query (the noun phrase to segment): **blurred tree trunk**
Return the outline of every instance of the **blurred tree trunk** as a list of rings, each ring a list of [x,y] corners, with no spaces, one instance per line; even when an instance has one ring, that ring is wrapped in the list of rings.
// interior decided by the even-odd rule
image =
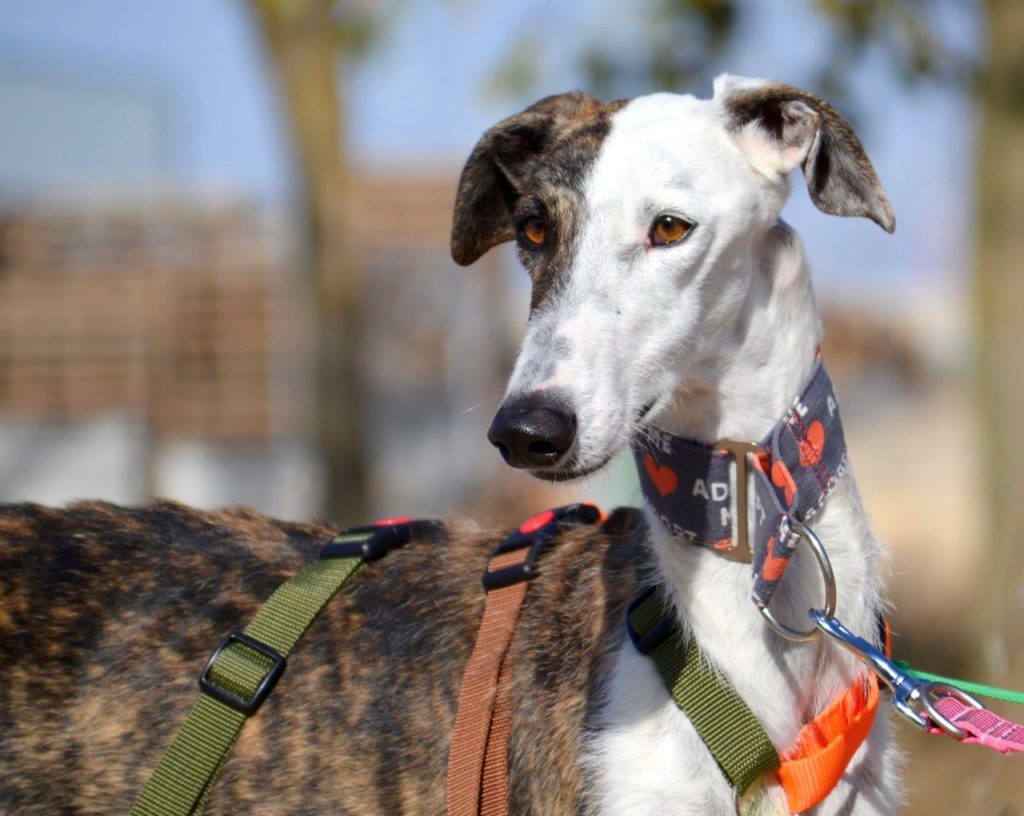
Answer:
[[[981,115],[977,176],[976,275],[980,402],[986,437],[988,519],[979,519],[978,535],[989,535],[982,568],[986,583],[978,600],[987,607],[988,632],[1000,632],[999,639],[986,638],[986,654],[997,680],[1020,688],[1024,683],[1024,460],[1024,308],[1024,82],[1024,4],[1016,0],[988,0],[990,62],[980,87]]]
[[[316,393],[317,430],[327,475],[325,512],[331,520],[345,525],[364,522],[368,513],[366,468],[361,439],[363,389],[359,370],[360,306],[359,269],[347,238],[344,208],[348,185],[341,130],[341,101],[338,77],[340,54],[335,5],[331,0],[251,0],[276,72],[290,123],[300,173],[308,244],[307,262],[315,279]]]

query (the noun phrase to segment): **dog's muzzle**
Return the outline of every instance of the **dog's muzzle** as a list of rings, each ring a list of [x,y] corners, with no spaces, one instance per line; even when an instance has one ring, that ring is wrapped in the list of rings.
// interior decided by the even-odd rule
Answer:
[[[577,425],[576,417],[565,398],[556,392],[544,391],[531,393],[505,401],[497,413],[488,432],[488,439],[499,451],[508,465],[518,468],[541,468],[554,466],[560,462],[571,447],[575,438]]]

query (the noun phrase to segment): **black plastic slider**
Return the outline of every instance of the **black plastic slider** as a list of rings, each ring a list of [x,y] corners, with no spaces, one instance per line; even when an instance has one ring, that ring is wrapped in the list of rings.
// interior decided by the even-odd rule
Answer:
[[[439,526],[438,522],[427,520],[403,520],[379,522],[374,525],[349,529],[340,533],[323,547],[320,554],[320,559],[361,557],[364,561],[372,561],[405,544],[414,537],[428,534],[437,530]]]
[[[631,602],[626,614],[627,631],[634,646],[641,654],[648,654],[670,636],[675,631],[675,622],[670,615],[662,615],[657,622],[646,631],[642,633],[638,631],[634,624],[634,614],[645,603],[658,601],[653,596],[657,589],[657,586],[649,586],[644,590]],[[657,605],[661,610],[661,603]]]
[[[489,591],[533,579],[537,573],[537,561],[544,548],[557,537],[562,528],[567,525],[596,523],[601,517],[601,512],[596,506],[588,503],[575,503],[537,514],[526,521],[513,533],[500,543],[493,553],[492,557],[524,548],[530,548],[523,562],[495,570],[485,569],[482,580],[485,590]]]
[[[286,664],[286,658],[268,645],[240,631],[236,630],[230,633],[217,648],[208,661],[199,679],[199,684],[201,691],[245,715],[250,717],[259,707],[272,690],[283,672]],[[232,643],[237,643],[271,660],[270,665],[251,698],[247,700],[215,684],[210,677],[211,670],[219,657]]]

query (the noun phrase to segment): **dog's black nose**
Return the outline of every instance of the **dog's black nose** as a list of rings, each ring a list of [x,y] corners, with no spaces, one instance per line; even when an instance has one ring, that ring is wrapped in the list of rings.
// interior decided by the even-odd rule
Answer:
[[[531,468],[555,465],[571,446],[576,432],[576,418],[564,399],[548,392],[533,392],[524,396],[506,401],[498,411],[488,432],[488,439],[499,451],[504,459],[510,466],[518,468]]]

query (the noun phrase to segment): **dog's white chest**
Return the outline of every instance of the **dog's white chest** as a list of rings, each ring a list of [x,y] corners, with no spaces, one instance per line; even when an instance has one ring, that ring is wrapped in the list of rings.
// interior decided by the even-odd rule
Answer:
[[[650,659],[638,653],[627,639],[619,648],[597,730],[587,743],[587,759],[594,781],[588,812],[619,816],[659,814],[678,816],[737,813],[734,793],[690,722],[675,705]]]
[[[591,778],[585,813],[606,816],[645,816],[656,813],[668,816],[734,816],[780,816],[788,813],[785,793],[775,781],[747,792],[742,804],[688,718],[676,707],[652,660],[636,651],[629,639],[624,639],[614,656],[604,699],[583,754]],[[852,816],[876,816],[896,812],[898,778],[886,719],[880,716],[867,742],[875,744],[869,753],[863,745],[834,791],[813,812],[819,816],[842,813]],[[722,654],[725,663],[740,663],[736,676],[757,677],[756,694],[747,688],[746,700],[763,723],[772,699],[780,700],[785,683],[782,674],[772,669],[771,658],[748,646],[753,655],[734,649],[731,655]]]

